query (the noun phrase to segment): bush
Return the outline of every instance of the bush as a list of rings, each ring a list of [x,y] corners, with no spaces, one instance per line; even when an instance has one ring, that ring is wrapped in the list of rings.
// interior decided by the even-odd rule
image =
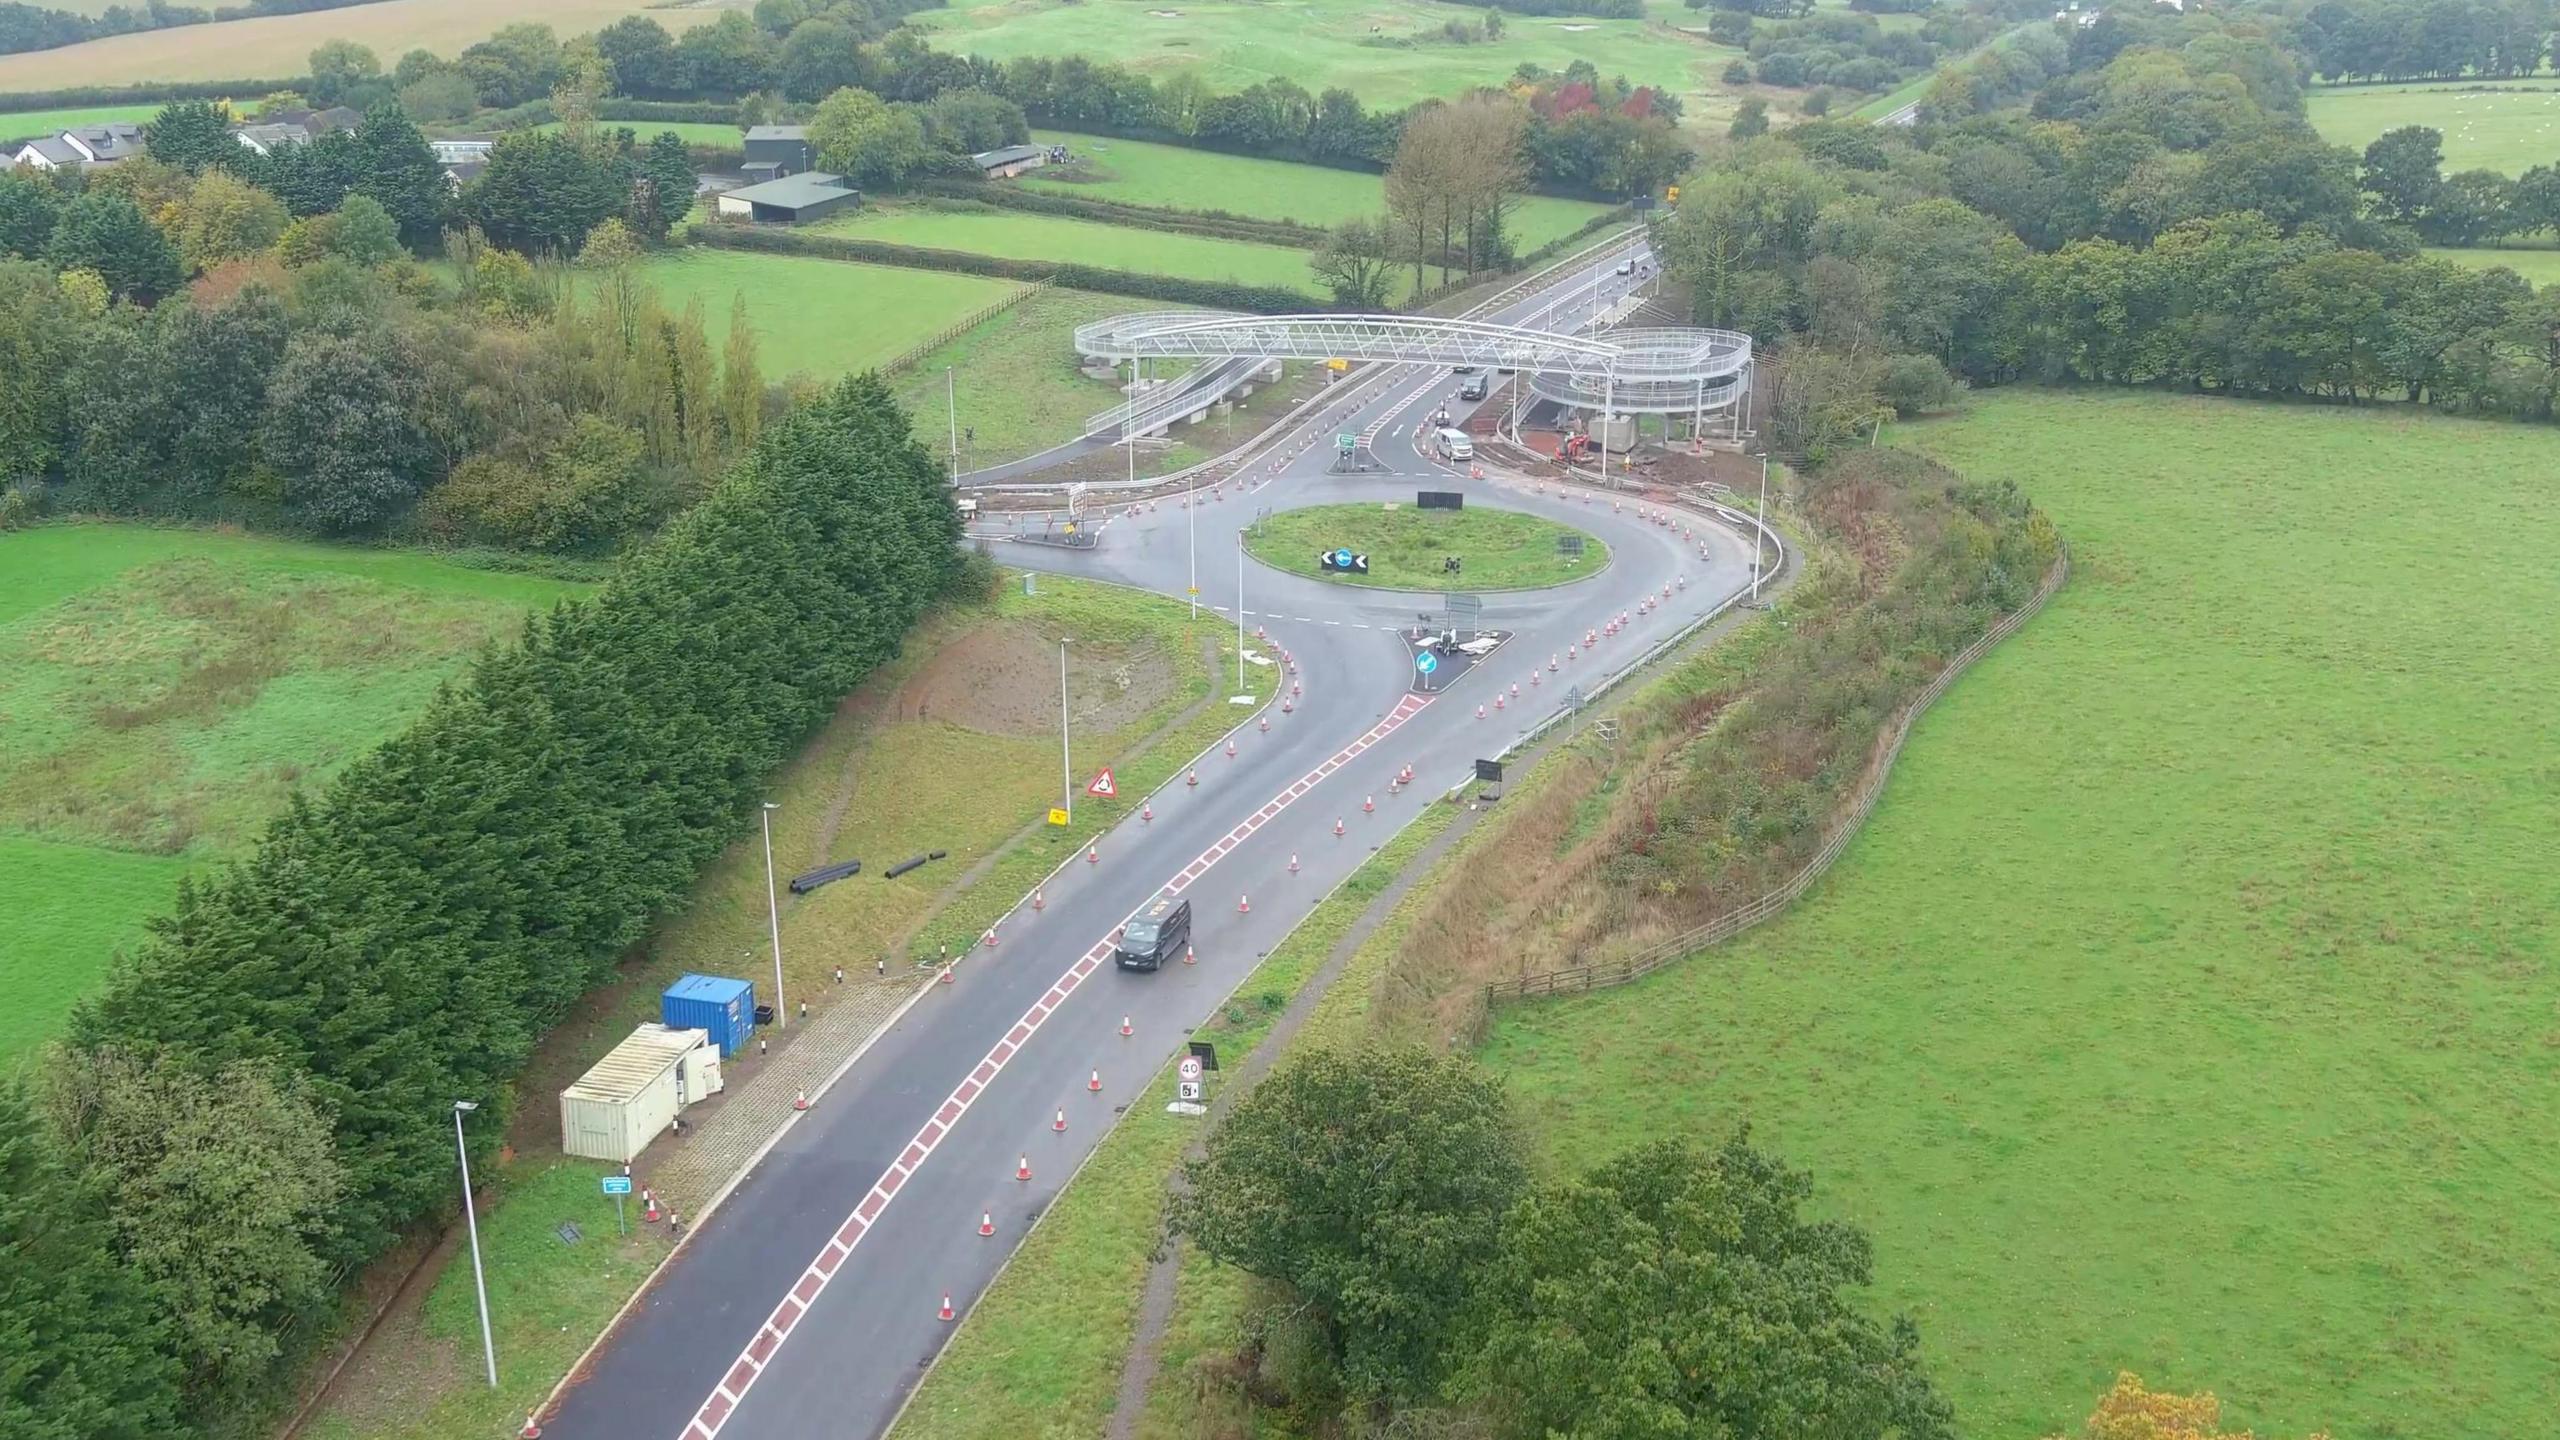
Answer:
[[[693,242],[714,247],[799,255],[1053,283],[1070,288],[1262,314],[1293,313],[1318,307],[1321,303],[1308,293],[1284,288],[1182,278],[1054,261],[1018,259],[895,244],[841,235],[818,235],[724,224],[694,225],[688,233]]]
[[[1746,60],[1736,59],[1728,63],[1719,76],[1724,84],[1737,86],[1751,84],[1754,78],[1752,68]]]
[[[915,193],[961,203],[974,203],[984,207],[1064,216],[1171,233],[1185,233],[1301,248],[1315,248],[1325,242],[1327,230],[1293,221],[1238,216],[1222,211],[1198,211],[1063,195],[977,181],[925,181],[913,187]]]
[[[529,464],[494,455],[475,456],[463,462],[427,499],[424,519],[430,534],[448,542],[478,543],[556,553],[590,553],[603,550],[651,525],[673,506],[673,487],[650,482],[642,463],[640,436],[600,416],[581,416],[560,440]]]
[[[1879,397],[1893,408],[1899,417],[1908,418],[1955,407],[1961,400],[1965,387],[1935,355],[1904,354],[1890,357],[1878,385]]]

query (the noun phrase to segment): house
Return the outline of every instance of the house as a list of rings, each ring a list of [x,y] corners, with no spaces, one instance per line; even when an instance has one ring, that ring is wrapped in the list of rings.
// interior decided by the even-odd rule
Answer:
[[[78,167],[84,160],[82,152],[57,135],[27,140],[11,159],[12,165],[24,165],[40,170],[51,170],[67,166]]]
[[[1051,151],[1046,147],[1026,144],[1001,148],[974,154],[971,158],[985,179],[1013,178],[1029,170],[1042,167],[1049,162]]]
[[[440,163],[449,165],[462,162],[479,161],[485,162],[493,152],[496,144],[496,137],[476,136],[432,140],[428,142],[434,158]]]
[[[744,171],[751,181],[770,181],[807,173],[815,168],[814,149],[807,138],[805,126],[759,125],[747,130],[744,141],[745,157]]]
[[[822,172],[807,172],[719,193],[715,202],[718,214],[725,218],[741,218],[761,222],[793,223],[810,220],[859,203],[861,195],[840,177]]]
[[[143,126],[133,122],[110,122],[64,130],[59,137],[78,150],[86,162],[93,164],[108,164],[145,153]]]
[[[308,143],[310,133],[298,124],[259,123],[240,126],[232,130],[232,135],[239,144],[262,156],[273,155],[284,149]]]

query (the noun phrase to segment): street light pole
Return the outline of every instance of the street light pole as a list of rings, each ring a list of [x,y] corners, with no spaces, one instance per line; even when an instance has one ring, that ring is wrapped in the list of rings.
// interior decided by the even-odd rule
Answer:
[[[461,1173],[462,1195],[473,1263],[475,1288],[488,1384],[494,1390],[498,1385],[493,1340],[480,1251],[477,1240],[476,1221],[462,1123],[462,1116],[477,1109],[476,1101],[457,1100],[452,1103],[458,1158]]]
[[[764,858],[768,884],[769,927],[775,972],[774,1009],[777,1028],[787,1030],[787,1015],[785,1006],[782,949],[779,938],[778,905],[770,836],[770,814],[779,807],[775,802],[766,801],[762,805]]]
[[[1244,624],[1245,602],[1245,533],[1240,529],[1237,536],[1238,596],[1236,611],[1237,633],[1237,687],[1239,694],[1245,690],[1245,653]]]
[[[956,380],[954,367],[946,365],[946,396],[950,427],[950,449],[952,473],[955,485],[960,474],[957,455],[958,431],[956,419]]]
[[[1061,703],[1062,806],[1072,825],[1073,799],[1072,768],[1069,746],[1069,711],[1067,661],[1067,648],[1071,637],[1062,637],[1059,641],[1059,664]]]
[[[1756,602],[1761,577],[1763,549],[1765,542],[1765,507],[1768,476],[1768,456],[1764,453],[1761,457],[1761,474],[1759,496],[1755,512],[1754,549],[1750,598]]]

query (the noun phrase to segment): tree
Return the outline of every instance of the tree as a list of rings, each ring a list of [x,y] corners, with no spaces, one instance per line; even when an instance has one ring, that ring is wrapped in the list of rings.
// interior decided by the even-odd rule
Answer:
[[[362,330],[349,334],[306,333],[295,337],[272,385],[263,436],[264,458],[283,480],[285,503],[294,513],[335,534],[377,529],[410,501],[429,479],[427,443],[418,419],[424,369],[387,331]]]
[[[432,122],[457,120],[470,114],[478,104],[477,91],[467,76],[455,69],[437,69],[398,90],[397,99],[402,110],[414,120]]]
[[[854,30],[843,22],[828,16],[807,20],[792,29],[780,49],[775,65],[775,76],[786,96],[797,101],[816,102],[842,88],[864,84],[869,77],[867,61]]]
[[[656,20],[644,15],[627,15],[596,32],[594,38],[597,51],[611,67],[619,93],[643,98],[678,94],[683,88],[673,38]]]
[[[472,79],[484,104],[502,107],[522,104],[548,95],[563,73],[566,53],[549,25],[533,22],[521,22],[503,27],[487,39],[466,48],[457,59],[457,67]]]
[[[923,116],[930,140],[942,149],[965,154],[1028,142],[1029,125],[1020,105],[981,89],[966,88],[939,93],[927,106]]]
[[[639,179],[634,191],[633,212],[642,229],[654,240],[663,240],[691,211],[695,202],[695,173],[688,148],[679,133],[662,130],[639,161]]]
[[[1339,224],[1311,257],[1309,262],[1317,278],[1328,286],[1337,306],[1346,310],[1372,312],[1385,310],[1390,299],[1397,262],[1389,223],[1380,219],[1354,217]]]
[[[226,303],[210,303],[197,294],[184,306],[164,307],[161,315],[158,422],[166,437],[167,469],[173,496],[189,507],[201,506],[230,490],[253,474],[258,458],[256,444],[270,380],[283,360],[289,328],[281,300],[262,284],[251,283]]]
[[[2362,188],[2374,197],[2374,210],[2379,218],[2413,226],[2419,224],[2434,205],[2441,185],[2441,132],[2427,126],[2405,126],[2387,132],[2365,148],[2361,178]]]
[[[1729,138],[1739,141],[1753,139],[1768,132],[1767,101],[1754,97],[1743,100],[1737,107],[1735,115],[1728,129]]]
[[[370,48],[351,40],[339,38],[325,41],[309,53],[310,97],[315,104],[329,106],[341,104],[357,86],[381,76],[380,60]]]
[[[161,1327],[138,1283],[116,1256],[95,1181],[66,1165],[40,1128],[22,1080],[0,1078],[0,1358],[0,1428],[13,1440],[142,1440],[182,1433],[174,1364],[164,1352]]]
[[[771,85],[775,58],[773,41],[742,12],[728,9],[711,23],[690,27],[676,43],[677,60],[692,89],[707,93],[742,95]]]
[[[589,235],[575,262],[582,268],[597,270],[610,270],[637,262],[641,255],[640,246],[629,227],[618,218],[609,218],[600,224]]]
[[[2188,1396],[2147,1390],[2137,1375],[2121,1371],[2116,1382],[2085,1421],[2079,1440],[2251,1440],[2247,1432],[2228,1434],[2222,1431],[2219,1400],[2209,1392]],[[2307,1440],[2327,1440],[2325,1431]]]
[[[1964,386],[1934,354],[1903,354],[1888,358],[1879,386],[1880,397],[1903,419],[1953,408],[1963,396]]]
[[[115,297],[147,303],[173,291],[184,281],[178,252],[130,199],[120,195],[94,192],[81,195],[64,207],[48,243],[47,258],[60,269],[86,269],[99,274]]]
[[[16,256],[32,259],[45,254],[63,203],[55,187],[27,170],[0,171],[0,257]]]
[[[327,236],[326,251],[369,269],[385,265],[402,254],[399,231],[393,218],[383,206],[368,195],[360,193],[348,196],[333,217],[335,223]]]
[[[355,135],[355,191],[374,200],[390,215],[402,242],[414,249],[429,249],[439,242],[450,198],[442,169],[420,130],[396,102],[384,101],[370,108]]]
[[[225,260],[267,250],[281,235],[290,219],[282,203],[269,193],[226,173],[210,172],[199,177],[180,209],[177,231],[178,248],[188,271],[199,273]]]
[[[430,525],[462,539],[554,552],[597,551],[636,531],[653,517],[657,507],[643,485],[640,439],[601,415],[581,415],[564,436],[528,466],[491,454],[466,459],[431,495],[427,504]]]
[[[1173,1202],[1172,1227],[1213,1258],[1291,1287],[1309,1310],[1349,1393],[1366,1398],[1421,1400],[1435,1394],[1470,1275],[1492,1254],[1501,1217],[1526,1183],[1499,1088],[1463,1059],[1395,1049],[1358,1055],[1323,1051],[1288,1063],[1244,1097],[1185,1172],[1187,1191]]]
[[[208,1076],[167,1055],[147,1062],[109,1050],[71,1053],[54,1073],[50,1100],[72,1152],[106,1181],[120,1249],[168,1322],[171,1347],[184,1368],[189,1413],[210,1415],[249,1400],[282,1350],[277,1337],[288,1324],[318,1320],[331,1303],[330,1273],[313,1248],[342,1184],[323,1113],[299,1082],[262,1063],[238,1062]]]
[[[931,153],[921,124],[912,110],[892,107],[867,91],[847,86],[826,97],[809,119],[807,130],[821,169],[850,177],[865,188],[894,189],[925,166]]]
[[[579,145],[559,133],[519,132],[503,138],[493,152],[488,168],[464,195],[461,207],[493,244],[534,255],[574,255],[597,224],[624,211],[630,200],[632,180],[622,156]]]
[[[734,451],[743,451],[754,443],[762,425],[763,387],[754,332],[743,291],[733,293],[721,369],[720,422],[724,440]]]
[[[147,151],[155,159],[191,173],[228,164],[248,153],[229,133],[227,112],[211,101],[180,101],[166,105],[144,129]]]
[[[1847,1225],[1799,1218],[1811,1179],[1754,1150],[1739,1135],[1712,1155],[1676,1141],[1655,1142],[1575,1180],[1533,1192],[1503,1221],[1497,1252],[1480,1272],[1470,1310],[1470,1353],[1455,1383],[1501,1434],[1529,1440],[1612,1440],[1691,1435],[1749,1440],[1953,1440],[1949,1411],[1919,1369],[1917,1333],[1906,1319],[1880,1326],[1851,1297],[1870,1281],[1871,1251],[1864,1235]]]

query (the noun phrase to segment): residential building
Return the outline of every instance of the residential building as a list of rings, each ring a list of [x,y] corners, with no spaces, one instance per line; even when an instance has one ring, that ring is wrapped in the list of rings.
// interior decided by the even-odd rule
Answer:
[[[40,170],[51,170],[67,166],[76,167],[85,162],[82,152],[58,135],[26,140],[11,158],[12,165],[24,165]]]
[[[258,123],[236,127],[230,132],[238,143],[262,156],[275,154],[282,150],[307,143],[311,137],[308,131],[298,124]]]

